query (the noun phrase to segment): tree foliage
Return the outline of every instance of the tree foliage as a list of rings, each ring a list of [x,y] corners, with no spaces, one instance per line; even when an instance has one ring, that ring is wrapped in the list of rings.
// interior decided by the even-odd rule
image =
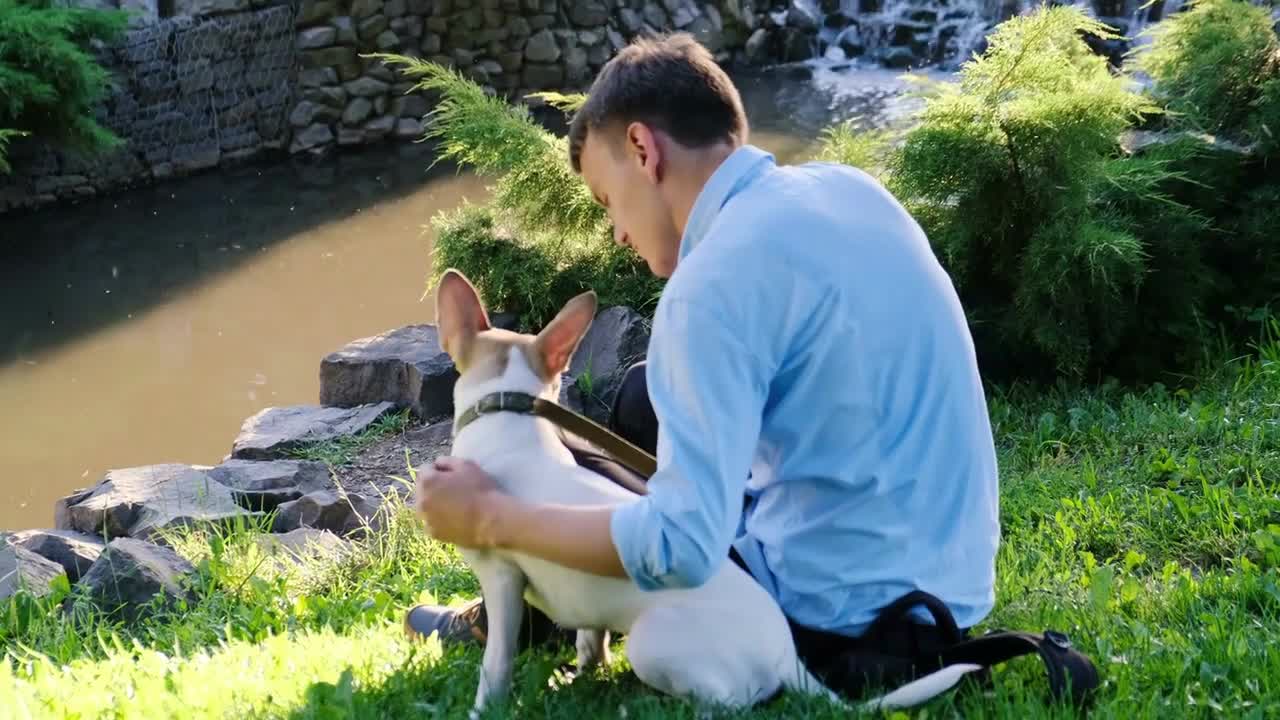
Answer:
[[[392,54],[374,55],[415,81],[415,88],[439,100],[430,116],[425,139],[439,142],[440,158],[454,161],[496,180],[491,202],[484,206],[465,205],[431,218],[436,234],[432,273],[428,277],[429,292],[445,268],[458,267],[472,280],[492,308],[517,312],[524,329],[540,328],[570,297],[587,289],[596,290],[603,305],[623,304],[640,309],[653,302],[661,285],[635,253],[614,243],[608,216],[569,164],[567,140],[550,133],[535,121],[527,108],[484,93],[483,88],[453,69],[424,60]],[[570,113],[581,105],[581,95],[542,94],[547,103]]]
[[[127,14],[121,11],[62,6],[50,0],[0,0],[0,128],[25,132],[78,152],[95,153],[117,147],[121,141],[93,118],[96,106],[110,87],[111,78],[91,54],[90,48],[95,41],[112,41],[126,28]]]

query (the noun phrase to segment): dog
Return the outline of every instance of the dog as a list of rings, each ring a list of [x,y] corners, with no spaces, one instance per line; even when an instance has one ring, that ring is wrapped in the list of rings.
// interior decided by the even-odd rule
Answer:
[[[795,690],[845,704],[809,672],[799,660],[786,617],[774,599],[745,570],[727,560],[706,583],[693,588],[642,591],[629,580],[589,574],[519,552],[458,548],[480,583],[488,617],[487,638],[471,718],[509,695],[523,599],[562,627],[576,630],[576,663],[579,673],[608,662],[609,633],[626,634],[625,653],[637,677],[652,689],[706,706],[741,708],[753,706],[782,690]],[[453,390],[456,417],[489,394],[501,391],[528,394],[554,402],[559,396],[560,378],[597,313],[597,296],[591,290],[572,298],[536,336],[491,327],[486,309],[473,284],[456,269],[444,271],[435,293],[440,348],[452,358],[459,374]],[[494,412],[481,415],[455,433],[451,455],[476,462],[507,493],[531,502],[599,506],[634,502],[638,495],[578,465],[550,422],[526,413]],[[903,688],[897,697],[881,698],[881,707],[936,693],[939,680],[947,687],[955,681],[939,676],[930,687]]]

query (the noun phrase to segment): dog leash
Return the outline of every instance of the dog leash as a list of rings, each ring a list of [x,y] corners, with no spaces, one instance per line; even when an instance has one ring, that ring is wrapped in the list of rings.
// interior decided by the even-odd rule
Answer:
[[[457,417],[454,424],[454,435],[483,415],[498,412],[512,412],[540,417],[596,445],[644,477],[649,478],[656,470],[656,458],[637,446],[589,418],[551,401],[525,393],[503,391],[486,395]]]

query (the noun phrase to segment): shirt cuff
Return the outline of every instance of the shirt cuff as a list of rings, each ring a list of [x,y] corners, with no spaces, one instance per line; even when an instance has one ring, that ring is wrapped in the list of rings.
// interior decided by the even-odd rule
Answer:
[[[615,507],[610,520],[610,533],[621,562],[630,579],[642,590],[649,591],[670,587],[668,576],[670,565],[670,552],[656,552],[644,541],[657,525],[653,516],[652,502],[650,496],[642,496],[636,500]]]

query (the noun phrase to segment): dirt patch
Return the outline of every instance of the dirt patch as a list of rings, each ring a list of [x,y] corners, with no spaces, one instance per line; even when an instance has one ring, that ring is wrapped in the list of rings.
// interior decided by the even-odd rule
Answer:
[[[339,483],[346,490],[367,495],[385,494],[396,488],[403,496],[405,489],[393,476],[410,482],[409,467],[421,466],[448,452],[451,447],[451,430],[452,420],[427,425],[419,424],[407,426],[404,431],[380,440],[361,451],[350,462],[333,467]]]

